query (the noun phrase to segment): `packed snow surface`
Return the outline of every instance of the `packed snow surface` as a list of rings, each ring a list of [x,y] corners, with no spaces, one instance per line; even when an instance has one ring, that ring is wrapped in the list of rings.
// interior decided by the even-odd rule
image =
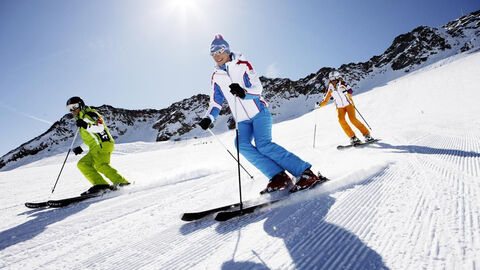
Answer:
[[[43,159],[11,171],[0,172],[0,219],[0,268],[11,269],[480,269],[480,108],[480,52],[448,58],[353,97],[357,108],[373,129],[372,135],[383,140],[367,147],[337,151],[336,145],[349,143],[337,121],[335,107],[331,104],[295,119],[275,124],[273,128],[273,140],[313,164],[313,168],[332,180],[313,190],[294,194],[286,200],[267,209],[222,223],[214,221],[212,216],[197,222],[184,222],[179,219],[182,212],[208,209],[239,201],[237,165],[221,145],[212,137],[179,142],[118,144],[112,158],[112,165],[135,184],[118,192],[60,209],[31,210],[24,207],[25,202],[73,196],[90,187],[75,166],[80,156],[69,156],[54,194],[50,193],[66,153]],[[253,181],[242,171],[243,199],[262,201],[269,197],[259,198],[258,192],[265,187],[268,179],[241,157],[242,164],[254,177]],[[234,130],[217,136],[233,152]],[[317,138],[313,149],[313,133],[315,125]]]

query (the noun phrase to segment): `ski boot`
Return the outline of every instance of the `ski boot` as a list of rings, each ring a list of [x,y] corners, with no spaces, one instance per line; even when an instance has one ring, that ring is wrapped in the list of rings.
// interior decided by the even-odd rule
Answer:
[[[361,142],[355,135],[351,137],[350,140],[350,144],[354,146],[361,144]]]
[[[260,192],[261,195],[267,193],[269,193],[275,191],[282,190],[289,187],[293,185],[293,183],[290,177],[283,171],[274,176],[273,178],[269,180],[269,183],[268,183],[266,188]]]
[[[367,143],[375,141],[375,139],[369,134],[368,134],[364,136],[365,140],[366,143],[367,141]]]
[[[111,185],[106,184],[98,184],[100,185],[95,185],[91,187],[86,191],[80,194],[80,196],[88,196],[102,193],[109,190],[113,190]]]
[[[111,186],[111,190],[116,190],[123,187],[127,186],[131,184],[130,182],[125,182],[121,183],[116,183],[112,185]]]
[[[314,186],[319,183],[322,183],[328,181],[328,179],[320,174],[316,175],[312,172],[310,168],[308,169],[307,169],[303,172],[294,186],[290,191],[290,193],[305,189],[310,188]]]

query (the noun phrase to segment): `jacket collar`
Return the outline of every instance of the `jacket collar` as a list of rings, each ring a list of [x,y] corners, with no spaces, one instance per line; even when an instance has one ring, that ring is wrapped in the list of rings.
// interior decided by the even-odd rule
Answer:
[[[235,63],[239,60],[243,60],[244,58],[242,54],[240,53],[231,52],[230,57],[231,55],[231,61],[226,62],[224,65],[220,66],[219,66],[215,64],[214,67],[215,71],[218,72],[227,72],[227,71],[229,68],[229,66]]]

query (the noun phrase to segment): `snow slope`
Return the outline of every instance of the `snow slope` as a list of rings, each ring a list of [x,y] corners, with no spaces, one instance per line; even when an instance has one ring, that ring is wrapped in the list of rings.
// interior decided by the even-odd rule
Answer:
[[[295,194],[287,200],[269,209],[223,223],[214,222],[211,218],[187,224],[179,219],[181,212],[211,208],[239,200],[236,164],[214,138],[175,142],[118,144],[111,164],[135,184],[117,193],[61,209],[31,210],[24,207],[23,202],[47,199],[65,155],[58,155],[0,174],[1,197],[0,202],[0,268],[5,269],[421,269],[480,269],[480,126],[478,101],[480,94],[480,52],[449,58],[354,97],[359,110],[373,128],[373,135],[382,139],[381,143],[360,149],[337,151],[336,146],[348,142],[336,119],[336,113],[332,104],[293,120],[279,123],[273,126],[273,140],[299,155],[332,180],[315,190]],[[75,195],[89,187],[75,166],[79,156],[69,158],[52,199]],[[244,199],[255,199],[268,180],[243,159],[244,166],[256,177],[252,182],[243,172],[242,187]],[[217,136],[233,151],[234,131]],[[317,122],[316,148],[312,149],[313,129]]]

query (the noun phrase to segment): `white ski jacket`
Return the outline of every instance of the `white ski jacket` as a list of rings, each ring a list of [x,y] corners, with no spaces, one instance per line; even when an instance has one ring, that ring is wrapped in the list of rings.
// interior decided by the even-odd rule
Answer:
[[[211,87],[210,104],[205,117],[209,117],[214,122],[220,112],[225,98],[229,106],[236,121],[240,122],[251,119],[263,109],[267,105],[262,96],[263,87],[258,77],[251,64],[240,54],[231,53],[232,60],[220,67],[215,66],[211,81]],[[246,90],[246,97],[241,99],[231,94],[229,85],[233,83],[237,83]]]
[[[342,80],[336,84],[336,86],[331,82],[329,82],[328,87],[327,93],[324,95],[324,99],[323,100],[320,104],[320,108],[321,107],[327,104],[328,100],[329,100],[331,96],[334,100],[335,104],[337,108],[343,108],[348,106],[353,103],[353,101],[351,97],[351,92],[352,94],[351,87],[346,82]]]

